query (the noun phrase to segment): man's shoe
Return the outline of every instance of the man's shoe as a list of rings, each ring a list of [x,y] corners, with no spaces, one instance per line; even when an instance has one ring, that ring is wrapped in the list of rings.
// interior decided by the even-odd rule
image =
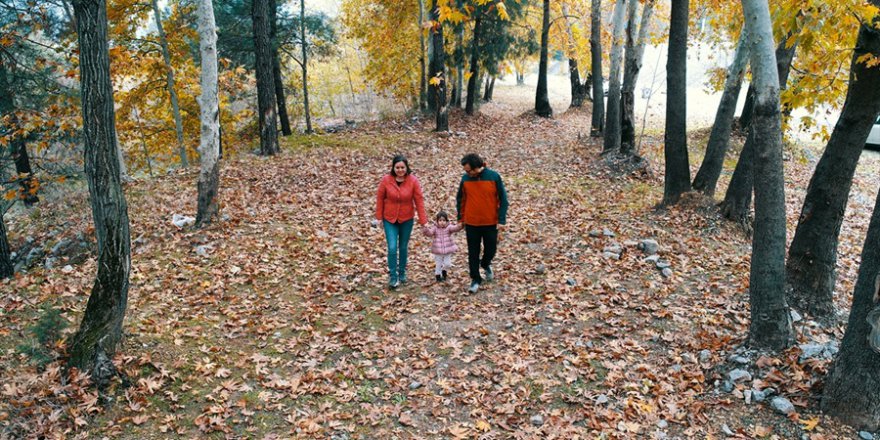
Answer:
[[[441,277],[444,282],[447,278],[447,271],[445,270],[443,270],[441,276]]]
[[[490,266],[485,267],[484,270],[485,275],[484,277],[486,281],[493,281],[494,277],[494,274],[490,264]]]
[[[437,282],[439,282],[443,281],[443,277],[439,274],[435,276]]]
[[[469,293],[473,294],[478,292],[480,286],[480,282],[475,281],[473,282],[472,282],[469,289],[468,290]]]
[[[398,281],[393,281],[389,283],[389,289],[394,290],[396,289],[400,286],[400,282]]]

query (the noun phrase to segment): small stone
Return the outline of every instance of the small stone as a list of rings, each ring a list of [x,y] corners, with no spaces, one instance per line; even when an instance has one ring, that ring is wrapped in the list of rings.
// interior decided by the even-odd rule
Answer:
[[[751,362],[750,361],[749,359],[740,355],[738,355],[734,354],[729,357],[729,361],[742,365],[747,365]]]
[[[212,249],[210,245],[201,245],[195,248],[195,250],[196,254],[203,257],[208,257]]]
[[[179,228],[183,228],[187,226],[193,225],[195,222],[195,218],[178,214],[173,214],[172,220],[172,224]]]
[[[638,248],[648,255],[656,254],[659,249],[659,245],[656,240],[650,239],[644,239],[640,241]]]
[[[409,384],[409,389],[411,390],[415,390],[422,387],[422,383],[421,383],[417,381],[414,381]]]
[[[608,252],[612,253],[619,254],[622,252],[622,248],[619,244],[615,243],[613,243],[604,247],[603,252]]]
[[[790,415],[796,411],[794,406],[787,398],[776,396],[771,401],[771,406],[778,412],[785,415]]]
[[[542,426],[544,422],[543,417],[539,414],[535,415],[533,415],[530,419],[531,424],[535,426]]]
[[[662,419],[660,419],[657,423],[657,427],[661,429],[665,429],[668,427],[668,423],[666,420]]]
[[[671,267],[671,265],[670,263],[666,261],[661,260],[656,262],[655,264],[657,268],[662,270],[663,269]]]
[[[711,358],[711,351],[707,349],[705,349],[700,351],[699,356],[700,362],[708,362]]]
[[[764,401],[766,399],[766,395],[764,391],[756,390],[751,390],[752,398],[754,401],[759,403]]]
[[[803,319],[802,317],[796,310],[792,309],[790,311],[792,322],[798,322],[802,320]]]
[[[61,272],[68,274],[74,271],[74,268],[70,265],[65,265],[61,270],[63,271]]]
[[[728,379],[734,383],[742,381],[752,381],[752,376],[748,371],[740,369],[736,369],[728,372]]]
[[[724,424],[723,424],[721,428],[722,432],[728,436],[732,436],[735,434],[734,433],[729,427],[726,423]]]
[[[673,271],[670,268],[666,267],[668,268],[663,268],[661,272],[662,275],[667,278],[671,277],[673,275]]]
[[[601,394],[597,396],[596,401],[597,404],[604,404],[608,403],[609,399],[605,394]]]
[[[636,247],[638,246],[638,242],[631,240],[627,240],[623,243],[625,247]]]
[[[14,261],[17,257],[19,255],[15,252],[11,252],[10,255],[10,259]]]
[[[53,257],[47,257],[44,263],[44,267],[48,270],[52,270],[54,267],[57,261],[57,259]]]
[[[539,264],[535,269],[535,273],[539,275],[546,273],[546,268],[544,264]]]
[[[753,395],[753,391],[751,390],[746,390],[743,392],[744,396],[744,400],[746,404],[746,405],[750,405],[752,401]]]
[[[875,436],[871,433],[866,431],[860,431],[859,434],[860,439],[867,440],[874,440]]]
[[[589,236],[592,237],[599,237],[602,235],[602,231],[598,230],[592,230],[589,232]]]
[[[616,236],[614,232],[607,228],[604,228],[602,232],[603,235],[607,237],[614,237]]]
[[[51,253],[55,255],[59,254],[62,250],[70,244],[70,240],[66,239],[63,239],[56,243],[51,250]]]
[[[603,257],[607,259],[619,260],[620,259],[620,255],[616,253],[608,252],[603,252]]]
[[[659,260],[660,256],[656,254],[654,254],[645,258],[644,261],[656,264]]]
[[[566,284],[573,287],[574,286],[577,284],[576,280],[572,278],[567,278],[566,280]]]
[[[229,214],[225,213],[223,213],[222,215],[221,213],[220,219],[221,221],[226,222],[230,220],[231,220],[231,216]]]

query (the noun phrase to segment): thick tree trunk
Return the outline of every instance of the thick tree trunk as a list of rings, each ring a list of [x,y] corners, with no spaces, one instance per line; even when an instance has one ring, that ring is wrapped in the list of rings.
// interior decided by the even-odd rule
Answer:
[[[848,322],[838,355],[827,377],[821,404],[823,412],[859,430],[872,431],[880,431],[880,367],[880,314],[880,222],[880,195],[878,195],[861,255],[861,264],[853,295],[853,300]]]
[[[170,56],[166,35],[163,28],[161,15],[157,0],[152,0],[152,5],[161,49],[166,69],[166,73],[167,85],[169,92],[177,139],[179,155],[182,167],[188,167],[188,161],[186,147],[184,143],[184,136],[178,96],[176,90],[175,78]]]
[[[272,42],[272,58],[274,87],[275,91],[276,104],[282,135],[287,136],[292,134],[286,103],[285,92],[278,51],[277,30],[277,0],[270,0],[270,15],[269,19],[270,23],[270,38]]]
[[[787,42],[793,31],[787,34],[780,42],[775,51],[777,68],[779,75],[780,88],[785,89],[797,47],[797,40],[789,47],[786,46]],[[754,106],[755,102],[754,89],[750,83],[750,85],[739,122],[740,130],[745,131],[749,126],[752,119]]]
[[[795,308],[809,313],[819,320],[828,321],[834,317],[833,295],[836,275],[837,244],[853,176],[866,140],[880,110],[880,69],[866,66],[859,58],[868,55],[880,58],[880,35],[863,25],[860,29],[851,63],[849,87],[844,105],[834,130],[809,184],[795,234],[790,246],[786,270],[786,277],[789,301]]]
[[[635,12],[639,1],[635,1],[628,14],[628,28],[626,34],[626,50],[621,105],[621,153],[630,156],[634,156],[638,153],[635,149],[635,122],[634,111],[635,89],[642,63],[648,28],[653,11],[654,1],[650,0],[644,4],[638,30],[638,35],[636,36]]]
[[[14,267],[11,260],[11,248],[8,241],[8,237],[3,216],[2,208],[0,208],[0,278],[4,278],[11,277],[14,273]]]
[[[212,222],[219,212],[218,194],[219,186],[219,108],[218,85],[218,65],[216,44],[217,38],[216,34],[212,0],[200,0],[198,6],[198,30],[200,41],[201,67],[201,95],[199,100],[201,129],[199,153],[201,164],[198,185],[198,205],[196,221],[196,226],[201,227]]]
[[[591,136],[598,137],[604,135],[605,105],[602,69],[601,24],[601,0],[591,0],[591,33],[590,37],[591,59],[591,66],[593,97],[593,107],[591,123]]]
[[[464,85],[464,67],[465,63],[464,40],[465,25],[460,23],[455,26],[455,43],[456,47],[455,54],[455,83],[452,101],[452,105],[459,108],[462,106],[462,97]],[[463,0],[457,0],[456,4],[459,8],[463,7]]]
[[[106,4],[104,0],[73,0],[76,19],[79,45],[80,80],[83,115],[84,156],[85,172],[87,178],[98,249],[97,274],[79,329],[70,339],[68,345],[69,365],[90,372],[94,383],[103,386],[115,371],[111,359],[122,336],[122,325],[126,309],[131,265],[129,223],[126,200],[121,186],[116,141],[113,91],[110,76]]]
[[[686,129],[686,73],[688,18],[688,0],[672,0],[671,10],[669,47],[667,63],[667,95],[665,137],[665,172],[663,205],[676,204],[681,195],[690,189],[690,176]]]
[[[620,123],[621,85],[621,72],[624,37],[625,15],[628,0],[617,0],[613,15],[613,39],[611,53],[611,64],[609,76],[609,89],[603,147],[602,155],[619,152],[621,139]]]
[[[429,74],[431,78],[437,78],[441,81],[436,85],[431,85],[432,95],[436,101],[433,105],[436,123],[435,131],[442,132],[449,131],[448,122],[447,87],[447,81],[445,69],[445,58],[443,26],[439,24],[431,30],[431,56],[429,70]],[[437,0],[432,0],[430,15],[433,22],[439,23],[439,9],[437,6]]]
[[[713,196],[723,167],[723,163],[728,148],[737,101],[749,55],[749,45],[747,40],[748,30],[743,29],[735,51],[734,59],[728,71],[724,89],[707,145],[704,159],[693,181],[692,188],[709,196]]]
[[[276,103],[275,82],[273,72],[272,43],[270,33],[270,0],[254,0],[252,8],[255,54],[258,107],[258,117],[260,133],[260,154],[265,155],[275,155],[279,150],[276,123]]]
[[[466,101],[465,113],[469,115],[473,115],[475,111],[475,103],[478,92],[479,66],[479,51],[481,27],[482,19],[481,14],[478,10],[474,23],[474,28],[472,42],[472,54],[470,64],[470,69],[471,75],[468,82]]]
[[[541,37],[541,43],[539,63],[539,73],[536,94],[535,110],[537,115],[541,117],[548,117],[552,116],[552,109],[549,102],[547,70],[548,66],[548,46],[550,18],[550,0],[543,0],[543,13]]]
[[[422,113],[435,110],[436,109],[429,107],[431,106],[430,102],[434,102],[436,98],[435,96],[433,100],[429,100],[429,93],[426,78],[427,71],[426,64],[426,45],[424,32],[422,26],[424,22],[425,12],[424,10],[425,6],[424,0],[418,0],[419,14],[418,23],[420,50],[420,71],[419,94],[419,108]]]
[[[748,344],[758,349],[783,350],[795,340],[784,289],[784,275],[786,232],[786,217],[782,152],[782,135],[779,96],[779,77],[774,55],[772,27],[767,0],[742,0],[751,47],[751,61],[756,98],[752,131],[754,138],[754,166],[755,218],[749,286],[750,310],[751,319]]]
[[[583,103],[587,96],[588,89],[586,83],[582,84],[580,80],[577,58],[569,58],[568,62],[569,66],[569,72],[571,91],[571,100],[570,107],[575,108],[579,108],[583,106]]]
[[[301,0],[300,30],[300,34],[302,46],[302,65],[303,97],[304,110],[306,125],[306,133],[311,134],[314,132],[312,128],[309,101],[308,78],[307,38],[305,27],[305,0]]]
[[[492,99],[496,77],[492,75],[487,77],[486,84],[483,96],[483,101],[488,102],[492,101]]]

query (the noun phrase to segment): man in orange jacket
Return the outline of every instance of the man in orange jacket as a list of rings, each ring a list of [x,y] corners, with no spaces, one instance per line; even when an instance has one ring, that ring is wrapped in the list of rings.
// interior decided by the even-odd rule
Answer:
[[[486,167],[486,163],[479,155],[472,153],[464,156],[460,161],[465,173],[462,177],[456,198],[459,221],[465,225],[465,229],[468,249],[468,260],[471,283],[468,291],[476,294],[482,282],[494,280],[494,274],[491,264],[496,252],[499,232],[505,230],[508,205],[507,194],[500,174]],[[480,273],[480,267],[484,272],[484,278]],[[482,258],[480,255],[482,246]]]

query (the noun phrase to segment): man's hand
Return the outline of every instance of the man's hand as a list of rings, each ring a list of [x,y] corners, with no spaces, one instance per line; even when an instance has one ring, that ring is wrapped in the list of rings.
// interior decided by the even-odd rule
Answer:
[[[505,231],[507,229],[507,225],[505,224],[498,224],[497,227],[498,231]]]

